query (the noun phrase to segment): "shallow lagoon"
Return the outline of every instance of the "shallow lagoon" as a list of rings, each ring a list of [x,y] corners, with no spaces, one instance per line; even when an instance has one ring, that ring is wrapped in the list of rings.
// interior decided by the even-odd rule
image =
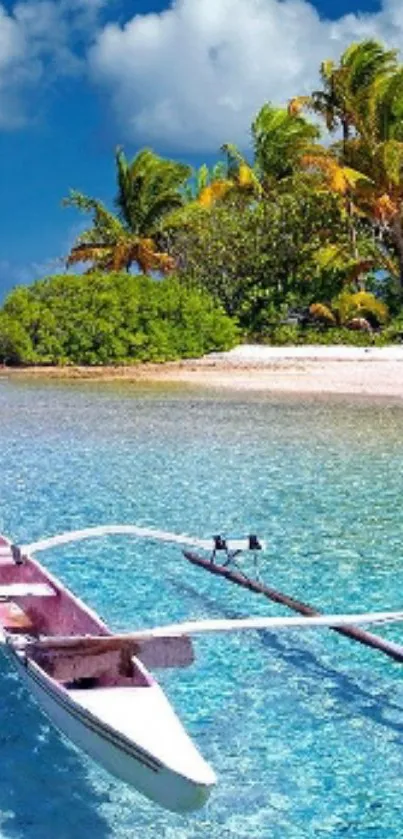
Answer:
[[[218,394],[171,388],[78,384],[16,384],[0,380],[0,529],[21,543],[75,528],[105,523],[134,523],[198,535],[258,533],[269,542],[261,573],[271,584],[329,610],[402,609],[403,574],[402,539],[403,408],[392,404]],[[68,745],[38,712],[3,661],[0,688],[0,836],[4,839],[133,839],[258,839],[401,839],[403,815],[401,784],[403,760],[403,684],[401,667],[328,631],[284,634],[260,633],[196,640],[197,663],[187,671],[162,674],[159,678],[196,741],[219,775],[219,785],[206,808],[187,818],[166,813],[117,782]],[[176,548],[114,537],[56,549],[41,558],[118,630],[190,617],[280,613],[279,609],[187,565]],[[387,630],[390,637],[403,640],[403,629]]]

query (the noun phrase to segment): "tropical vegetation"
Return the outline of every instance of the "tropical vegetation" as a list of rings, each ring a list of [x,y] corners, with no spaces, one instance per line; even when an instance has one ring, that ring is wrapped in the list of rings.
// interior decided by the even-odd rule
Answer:
[[[174,266],[172,257],[158,249],[157,239],[164,217],[184,204],[185,198],[181,191],[191,174],[190,167],[181,163],[163,159],[148,149],[142,150],[132,161],[128,161],[122,149],[118,149],[115,156],[117,185],[115,204],[117,212],[113,213],[100,201],[73,190],[63,203],[92,215],[91,226],[79,235],[67,258],[67,266],[89,262],[92,270],[111,271],[128,270],[134,262],[145,273],[154,270],[168,273]]]
[[[75,190],[63,202],[85,214],[90,220],[65,259],[67,268],[81,269],[81,275],[66,274],[11,293],[0,315],[0,359],[16,363],[101,363],[194,355],[247,338],[276,342],[371,342],[400,341],[403,335],[403,69],[396,52],[371,39],[350,45],[337,61],[325,59],[320,68],[321,87],[308,95],[295,96],[284,109],[265,103],[251,124],[251,150],[247,156],[228,141],[221,147],[221,158],[212,166],[203,165],[196,170],[179,161],[165,159],[146,148],[129,160],[120,147],[115,154],[116,194],[113,207]]]
[[[214,350],[224,350],[232,347],[239,337],[236,325],[217,305],[207,293],[194,288],[188,290],[174,276],[157,282],[147,276],[97,272],[92,274],[90,283],[87,276],[62,275],[40,281],[29,287],[17,287],[8,297],[0,315],[0,359],[6,364],[76,364],[88,365],[121,364],[144,361],[160,361],[199,356]]]

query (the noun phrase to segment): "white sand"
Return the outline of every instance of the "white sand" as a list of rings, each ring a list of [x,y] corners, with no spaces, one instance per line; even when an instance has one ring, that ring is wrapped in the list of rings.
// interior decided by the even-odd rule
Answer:
[[[344,346],[273,347],[257,345],[242,345],[226,353],[215,353],[199,359],[163,364],[149,364],[121,367],[87,368],[83,367],[53,368],[3,369],[1,374],[7,378],[35,377],[70,378],[108,381],[119,380],[138,382],[158,382],[181,383],[191,386],[254,392],[280,392],[298,395],[303,394],[369,397],[373,399],[384,398],[403,401],[403,346],[390,346],[382,348],[360,348]]]
[[[205,365],[205,372],[211,386],[226,387],[254,391],[268,391],[309,394],[357,395],[376,398],[389,397],[403,400],[403,346],[372,347],[366,348],[343,346],[320,346],[274,347],[244,344],[226,353],[213,354],[200,361],[192,371],[193,382],[200,377],[200,366]],[[191,381],[185,370],[181,380]]]
[[[206,358],[229,362],[233,361],[256,364],[263,364],[270,363],[276,360],[284,361],[290,359],[306,360],[361,361],[375,360],[380,361],[403,361],[403,346],[367,347],[307,345],[303,346],[274,346],[252,345],[241,345],[228,352],[212,354]]]

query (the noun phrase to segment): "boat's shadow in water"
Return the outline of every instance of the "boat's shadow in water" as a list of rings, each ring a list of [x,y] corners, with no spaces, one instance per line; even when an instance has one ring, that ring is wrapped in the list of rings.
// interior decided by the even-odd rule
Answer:
[[[25,689],[21,685],[15,671],[5,655],[0,653],[0,735],[1,757],[0,788],[0,836],[10,839],[82,839],[95,836],[99,839],[110,836],[110,826],[99,813],[99,807],[108,800],[107,795],[96,791],[86,775],[86,767],[76,752],[66,744],[40,711]]]
[[[313,682],[321,685],[321,690],[325,691],[328,697],[345,709],[347,702],[352,714],[365,717],[397,734],[396,741],[403,746],[403,703],[391,698],[388,690],[381,690],[374,679],[374,692],[361,686],[355,678],[326,664],[308,649],[293,642],[288,634],[284,641],[280,640],[281,635],[265,630],[252,633],[256,641],[280,658],[282,662],[302,672],[305,678],[310,677]],[[220,602],[201,592],[189,584],[172,577],[171,582],[175,589],[197,600],[210,609],[219,610],[220,614],[231,619],[245,617],[239,613],[228,609]],[[346,660],[348,660],[348,649],[346,644]],[[395,684],[389,691],[395,693]],[[391,661],[391,667],[398,666]],[[326,688],[322,687],[326,680]]]

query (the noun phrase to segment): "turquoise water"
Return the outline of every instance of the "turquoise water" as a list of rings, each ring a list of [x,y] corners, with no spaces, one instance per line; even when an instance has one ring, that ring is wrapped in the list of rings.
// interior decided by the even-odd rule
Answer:
[[[254,397],[124,386],[13,384],[3,379],[0,383],[0,529],[20,543],[93,524],[133,523],[197,535],[258,533],[269,542],[261,573],[272,585],[331,610],[402,609],[403,569],[402,540],[403,409],[396,405]],[[106,774],[67,743],[47,723],[1,658],[0,703],[0,836],[4,839],[129,839],[242,839],[397,839],[402,837],[403,677],[401,667],[330,632],[266,633],[196,639],[197,662],[188,670],[160,674],[160,680],[195,740],[220,777],[218,786],[205,809],[185,818],[164,812]],[[189,566],[175,547],[112,537],[48,551],[41,559],[101,613],[117,630],[191,617],[281,613],[280,609]],[[403,628],[386,631],[389,636],[403,641]]]

